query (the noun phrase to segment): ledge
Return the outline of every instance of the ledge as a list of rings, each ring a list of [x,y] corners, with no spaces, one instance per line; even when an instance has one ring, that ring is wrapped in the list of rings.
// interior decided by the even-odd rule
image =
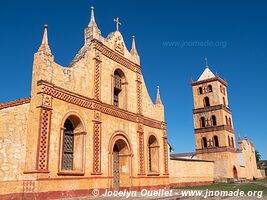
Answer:
[[[236,149],[232,147],[225,146],[223,147],[216,147],[201,149],[196,149],[196,154],[210,153],[223,152],[229,152],[236,153]]]
[[[195,134],[207,132],[217,131],[224,130],[228,131],[232,133],[234,133],[234,129],[233,129],[228,126],[224,125],[219,125],[221,126],[213,126],[200,128],[194,129],[194,132]]]
[[[208,106],[208,107],[193,109],[193,114],[201,113],[206,112],[208,112],[216,110],[222,109],[230,114],[231,114],[231,110],[230,108],[225,106],[226,105],[221,104],[220,105]]]
[[[74,176],[84,176],[85,173],[80,171],[61,171],[56,174],[58,175],[68,176],[66,175]]]
[[[160,176],[160,173],[156,172],[150,172],[146,175],[149,176]]]
[[[170,160],[184,161],[195,162],[213,162],[215,161],[205,160],[193,159],[179,158],[171,158]]]

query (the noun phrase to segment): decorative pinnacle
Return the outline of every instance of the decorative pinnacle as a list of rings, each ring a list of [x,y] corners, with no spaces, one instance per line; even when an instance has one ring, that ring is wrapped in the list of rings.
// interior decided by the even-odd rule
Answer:
[[[48,37],[47,33],[48,25],[46,24],[44,24],[44,32],[42,42],[42,44],[48,45]]]
[[[44,26],[44,31],[43,35],[42,42],[38,50],[38,52],[44,52],[50,54],[51,54],[51,52],[48,42],[48,34],[47,32],[48,26],[46,23]]]
[[[122,25],[120,21],[119,23],[119,18],[117,16],[115,20],[114,18],[114,21],[116,25],[116,31],[119,31],[119,25]]]
[[[155,104],[162,104],[161,98],[160,95],[160,88],[161,87],[157,86],[157,95]]]
[[[136,54],[137,55],[138,54],[136,48],[135,40],[135,36],[132,36],[132,47],[130,53],[134,55]]]
[[[91,16],[90,21],[95,22],[94,12],[94,8],[95,7],[91,6]]]

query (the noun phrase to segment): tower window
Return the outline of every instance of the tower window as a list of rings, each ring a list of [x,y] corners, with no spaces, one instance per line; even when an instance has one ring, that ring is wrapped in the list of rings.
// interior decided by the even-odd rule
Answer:
[[[229,119],[229,126],[232,127],[232,124],[230,116]]]
[[[226,124],[228,127],[228,118],[229,117],[225,116]]]
[[[215,147],[219,147],[219,145],[218,136],[214,136],[213,138],[213,142]]]
[[[223,90],[223,94],[226,94],[226,91],[224,87]]]
[[[208,85],[208,92],[212,92],[212,86],[210,85]]]
[[[204,107],[209,107],[210,106],[210,102],[208,97],[205,97],[204,100]]]
[[[205,127],[205,119],[206,118],[202,117],[200,119],[200,126],[201,128]]]
[[[213,114],[211,118],[212,124],[212,126],[216,126],[217,124],[216,120],[216,116],[214,115]]]
[[[226,106],[225,98],[223,96],[223,105]]]
[[[203,91],[202,87],[200,87],[198,88],[199,94],[203,94]]]
[[[222,85],[220,85],[220,91],[222,94]]]
[[[202,144],[203,148],[207,148],[207,141],[206,137],[203,137],[202,140]]]
[[[229,148],[231,145],[232,147],[229,135],[228,137],[228,144]]]

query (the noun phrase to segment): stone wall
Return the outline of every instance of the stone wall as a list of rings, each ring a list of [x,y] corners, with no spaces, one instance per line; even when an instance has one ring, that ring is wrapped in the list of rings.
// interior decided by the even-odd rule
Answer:
[[[209,184],[213,183],[214,179],[214,162],[197,160],[192,160],[180,159],[178,160],[169,160],[170,178],[170,186],[177,186],[198,185],[202,185]]]
[[[26,144],[27,124],[27,115],[29,108],[29,103],[11,107],[0,110],[0,170],[0,181],[4,181],[21,180],[23,179],[23,172],[25,161]]]

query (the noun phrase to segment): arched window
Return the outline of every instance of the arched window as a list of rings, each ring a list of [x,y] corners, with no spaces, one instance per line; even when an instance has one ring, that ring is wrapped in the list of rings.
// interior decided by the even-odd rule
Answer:
[[[223,92],[222,89],[222,85],[220,85],[220,92],[222,93]]]
[[[229,126],[232,127],[232,124],[230,116],[229,119]]]
[[[225,116],[226,124],[228,127],[228,118],[229,117]]]
[[[63,146],[62,163],[62,169],[67,170],[73,170],[73,163],[74,145],[74,128],[72,122],[68,119],[67,119],[64,124],[64,129],[63,142]]]
[[[231,144],[230,137],[228,135],[228,146],[231,147],[232,145]]]
[[[210,106],[210,102],[208,97],[205,97],[204,100],[204,107],[209,107]]]
[[[226,94],[226,91],[224,87],[223,88],[223,94]]]
[[[206,118],[202,117],[200,119],[200,126],[201,128],[205,127],[205,119]]]
[[[202,87],[200,87],[198,88],[199,94],[203,94],[203,91]]]
[[[157,140],[155,136],[153,135],[152,134],[149,138],[148,145],[148,164],[149,172],[158,172],[159,170],[159,145]]]
[[[233,148],[234,146],[234,141],[233,137],[231,137],[231,142]]]
[[[212,92],[212,85],[208,85],[208,92]]]
[[[212,126],[216,126],[217,125],[216,116],[214,115],[212,115],[211,119],[212,123]]]
[[[60,174],[61,172],[65,173],[67,171],[74,171],[78,173],[84,173],[84,161],[83,161],[85,146],[84,147],[85,135],[86,133],[83,124],[79,118],[75,115],[70,115],[65,121],[63,126],[62,129],[61,152],[60,150],[61,157],[60,170]]]
[[[126,108],[126,81],[124,73],[119,69],[117,69],[114,71],[113,80],[113,105],[117,107],[124,108]]]
[[[226,106],[225,98],[223,96],[223,105]]]
[[[218,136],[213,136],[213,142],[215,147],[219,147],[219,145]]]
[[[203,148],[207,148],[207,141],[206,137],[203,137],[202,140],[202,146]]]

